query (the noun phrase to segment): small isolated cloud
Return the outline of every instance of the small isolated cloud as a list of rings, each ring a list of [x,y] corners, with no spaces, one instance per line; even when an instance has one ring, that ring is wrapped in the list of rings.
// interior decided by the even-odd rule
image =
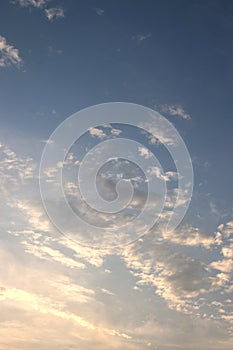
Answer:
[[[11,45],[7,43],[6,38],[5,38],[2,36],[0,36],[0,67],[4,67],[15,66],[19,67],[22,62],[22,59],[20,58],[18,49],[15,48]]]
[[[105,11],[101,8],[95,8],[95,11],[97,15],[102,16],[103,15]]]
[[[185,112],[184,108],[180,105],[164,105],[160,106],[160,108],[163,113],[166,113],[173,116],[178,116],[182,118],[182,119],[189,120],[191,119],[191,116],[187,113]]]
[[[103,132],[104,131],[98,128],[92,127],[94,128],[90,128],[89,131],[90,135],[94,137],[96,137],[100,139],[104,139],[107,135]]]
[[[64,10],[62,8],[58,7],[57,8],[53,8],[45,9],[45,14],[48,20],[51,21],[56,20],[54,19],[64,18]]]
[[[14,3],[18,3],[20,6],[25,7],[32,7],[41,8],[47,4],[49,0],[15,0]]]
[[[151,33],[146,33],[148,34],[140,34],[132,36],[132,40],[136,41],[136,42],[140,43],[150,38],[151,37]]]
[[[155,176],[156,177],[163,180],[167,182],[173,181],[177,181],[178,179],[178,174],[177,172],[169,171],[163,174],[160,168],[158,167],[149,167],[147,171],[147,174],[149,178],[150,179]]]
[[[57,55],[61,55],[63,52],[63,50],[61,49],[57,49],[50,45],[49,47],[48,45],[48,52],[49,56]]]

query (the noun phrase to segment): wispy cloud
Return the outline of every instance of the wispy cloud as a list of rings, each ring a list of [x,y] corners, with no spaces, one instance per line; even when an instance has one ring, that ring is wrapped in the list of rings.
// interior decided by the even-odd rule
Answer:
[[[225,336],[227,349],[231,349],[227,333],[233,325],[232,309],[230,295],[233,291],[232,284],[232,244],[233,222],[229,221],[219,226],[216,233],[208,233],[187,224],[170,233],[155,227],[148,234],[131,244],[113,249],[96,249],[82,245],[57,232],[47,217],[38,198],[30,193],[36,173],[33,169],[34,160],[22,157],[2,143],[1,150],[0,174],[3,184],[15,181],[15,185],[7,186],[1,191],[7,195],[0,200],[2,216],[1,226],[2,230],[0,252],[0,298],[2,303],[4,322],[1,323],[0,336],[5,341],[3,349],[10,350],[15,348],[21,338],[31,345],[27,334],[37,339],[43,335],[45,347],[52,341],[55,349],[61,345],[67,346],[67,342],[62,336],[62,329],[68,329],[69,345],[78,344],[83,350],[91,349],[93,344],[90,338],[97,342],[103,350],[107,349],[106,344],[129,350],[142,350],[153,342],[155,331],[158,338],[158,348],[170,349],[164,346],[164,340],[170,335],[173,342],[177,326],[182,338],[184,325],[192,328],[195,321],[196,333],[204,327],[200,346],[191,349],[205,348],[208,332],[215,332],[215,323],[219,324],[217,340]],[[151,176],[163,177],[169,183],[178,180],[175,171],[162,174],[156,167],[149,170]],[[143,312],[135,312],[135,307],[138,303],[149,310]],[[127,282],[122,289],[115,282],[118,278]],[[107,180],[103,182],[103,189],[113,191]],[[144,304],[142,295],[144,290],[151,294]],[[121,218],[114,217],[114,225],[121,225]],[[120,164],[114,163],[117,168],[110,168],[114,174]],[[53,169],[48,169],[49,177],[53,176]],[[24,187],[18,188],[21,181],[25,183]],[[142,201],[139,192],[136,201]],[[164,328],[167,318],[170,323]],[[35,342],[34,347],[40,349],[39,345]],[[18,312],[12,314],[12,307]],[[35,324],[39,328],[36,335]],[[71,152],[69,161],[74,158]],[[127,303],[130,297],[133,303]],[[117,323],[115,315],[119,315]]]
[[[130,38],[138,43],[140,43],[150,38],[151,37],[151,33],[146,33],[148,34],[140,34],[134,35]]]
[[[13,3],[19,4],[21,7],[25,7],[25,8],[29,7],[33,7],[39,9],[43,11],[46,17],[49,21],[54,21],[55,19],[64,18],[64,11],[62,7],[52,7],[50,8],[46,6],[49,4],[50,0],[15,0]]]
[[[19,50],[17,49],[13,46],[7,43],[6,38],[2,36],[0,36],[0,67],[5,67],[14,66],[18,67],[21,65],[22,61],[21,57],[19,55]]]
[[[104,9],[100,8],[96,8],[94,9],[97,15],[102,16],[104,13],[105,12]]]
[[[15,0],[14,3],[18,3],[20,6],[25,7],[32,7],[41,8],[47,4],[50,0]]]
[[[65,17],[64,12],[64,10],[60,7],[56,7],[58,8],[53,8],[45,9],[45,14],[48,20],[51,21],[55,20],[56,19],[63,18]]]
[[[191,116],[187,113],[185,112],[184,108],[180,105],[165,105],[167,104],[159,106],[159,110],[160,109],[162,113],[166,113],[173,116],[177,116],[181,118],[186,120],[190,120],[191,118]]]

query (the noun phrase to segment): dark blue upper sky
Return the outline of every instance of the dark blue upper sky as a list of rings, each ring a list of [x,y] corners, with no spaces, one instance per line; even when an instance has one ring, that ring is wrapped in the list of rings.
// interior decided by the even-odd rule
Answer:
[[[0,2],[0,33],[8,42],[18,49],[23,62],[21,68],[9,67],[0,71],[1,96],[1,125],[10,129],[21,130],[39,138],[46,138],[58,123],[74,112],[85,107],[103,102],[116,101],[128,101],[152,107],[166,104],[171,105],[182,105],[193,119],[185,124],[177,119],[175,124],[183,135],[193,157],[197,157],[200,164],[209,163],[206,191],[232,205],[230,188],[233,173],[232,160],[233,145],[232,140],[233,48],[233,4],[229,1],[141,1],[135,0],[121,1],[76,1],[66,0],[55,4],[63,7],[65,17],[49,22],[40,9],[33,7],[23,7],[8,1]],[[56,116],[52,115],[52,110],[56,110]],[[98,9],[105,11],[98,15]],[[197,167],[197,173],[203,171]]]

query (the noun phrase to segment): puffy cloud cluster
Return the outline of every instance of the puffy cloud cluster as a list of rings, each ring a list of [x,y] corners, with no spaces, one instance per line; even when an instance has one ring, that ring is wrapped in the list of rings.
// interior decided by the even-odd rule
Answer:
[[[0,37],[0,67],[5,67],[14,66],[18,67],[21,65],[22,61],[22,60],[19,54],[19,50],[12,45],[8,43],[5,37],[1,36]]]

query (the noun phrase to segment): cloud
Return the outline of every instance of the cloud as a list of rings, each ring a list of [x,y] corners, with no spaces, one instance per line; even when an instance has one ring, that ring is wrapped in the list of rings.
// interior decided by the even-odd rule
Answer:
[[[53,8],[45,9],[45,14],[48,20],[51,21],[55,20],[56,19],[62,18],[66,17],[64,15],[64,10],[62,8],[56,7],[58,8]]]
[[[222,249],[222,253],[224,257],[228,258],[232,258],[233,260],[233,244],[230,245],[226,247],[223,247]]]
[[[89,133],[91,136],[99,138],[101,140],[105,139],[106,138],[110,139],[113,138],[118,137],[122,132],[122,130],[114,128],[110,125],[105,125],[101,128],[93,127],[89,129]],[[102,128],[106,129],[105,130],[104,132]]]
[[[106,289],[102,288],[101,291],[101,292],[110,296],[114,296],[115,294]]]
[[[0,67],[5,67],[14,66],[18,67],[22,64],[22,60],[20,56],[19,55],[19,50],[15,48],[11,45],[7,43],[6,38],[5,38],[2,36],[0,36]]]
[[[50,222],[40,202],[39,194],[35,190],[37,178],[34,160],[30,157],[24,157],[1,143],[1,154],[0,171],[3,187],[0,202],[2,215],[0,241],[0,297],[1,301],[0,328],[0,337],[5,350],[20,349],[24,350],[37,349],[80,348],[84,350],[90,350],[94,347],[105,350],[109,348],[132,350],[147,349],[149,343],[154,350],[155,344],[160,350],[211,348],[208,344],[213,341],[218,349],[232,349],[233,313],[230,297],[233,291],[232,282],[232,221],[219,225],[217,232],[208,233],[189,224],[183,225],[168,234],[165,230],[155,227],[150,232],[133,243],[113,249],[99,249],[83,246],[60,234]],[[111,193],[115,189],[112,180],[116,174],[121,178],[121,163],[112,163],[101,190]],[[157,168],[149,170],[150,176],[164,176],[169,183],[177,179],[176,173],[168,172],[163,174]],[[140,187],[136,191],[134,201],[140,206],[144,202]],[[123,219],[116,216],[112,218],[113,224],[120,225]],[[47,169],[49,179],[53,178],[54,169]],[[76,160],[71,152],[67,162]],[[126,173],[137,179],[139,173]],[[97,215],[95,221],[108,219]],[[70,185],[70,192],[74,193],[75,188]]]
[[[141,147],[138,147],[138,151],[140,156],[145,157],[147,159],[151,158],[153,156],[152,152],[147,149],[148,148],[143,147],[139,146]]]
[[[193,227],[189,225],[181,225],[179,228],[173,231],[168,233],[166,230],[162,229],[161,228],[161,232],[163,239],[174,244],[178,244],[182,246],[191,246],[195,247],[200,246],[204,247],[206,249],[210,249],[211,247],[212,246],[216,244],[216,240],[215,236],[208,235],[203,233],[200,229]]]
[[[191,116],[187,113],[185,112],[184,108],[180,105],[161,105],[160,108],[162,113],[166,113],[173,116],[178,116],[183,119],[188,120],[192,119],[191,118]]]
[[[103,250],[81,245],[75,242],[64,236],[59,239],[59,244],[60,244],[64,247],[71,249],[73,251],[74,255],[77,259],[82,259],[87,263],[95,267],[99,268],[103,265],[105,256],[108,255],[109,252],[103,249]]]
[[[136,286],[151,285],[155,287],[155,293],[166,301],[169,308],[187,314],[195,313],[195,305],[192,299],[208,291],[212,283],[209,272],[205,269],[205,264],[199,261],[174,252],[172,248],[168,247],[162,242],[157,242],[153,235],[151,234],[138,241],[135,245],[128,246],[123,252],[124,259],[127,265],[131,270],[133,275],[138,279]]]
[[[211,267],[224,273],[229,273],[233,271],[233,261],[230,257],[229,259],[225,259],[212,262],[210,265]],[[232,256],[232,251],[231,254]]]
[[[36,164],[31,156],[26,157],[18,156],[15,151],[10,148],[2,143],[0,146],[0,155],[1,159],[0,166],[0,174],[1,178],[0,191],[3,196],[8,196],[9,192],[16,191],[20,190],[27,182],[35,177]]]
[[[153,167],[149,167],[147,171],[147,174],[149,178],[153,177],[154,176],[167,182],[177,181],[178,179],[178,173],[173,171],[170,171],[166,172],[163,174],[160,168],[155,166]]]
[[[45,245],[45,243],[41,245],[32,244],[26,241],[21,242],[25,245],[25,252],[28,252],[41,259],[44,259],[49,261],[53,260],[58,262],[63,265],[72,269],[74,268],[78,269],[82,269],[86,267],[83,263],[77,261],[76,259],[68,257],[62,253],[62,252],[57,249],[54,249]]]
[[[89,350],[93,348],[93,344],[99,344],[101,349],[108,349],[104,346],[107,344],[114,348],[120,348],[133,349],[127,347],[127,343],[132,337],[119,327],[116,327],[106,320],[102,311],[103,305],[100,301],[96,299],[96,293],[94,289],[86,286],[88,274],[82,275],[71,274],[71,271],[66,275],[48,263],[45,265],[40,263],[36,260],[32,260],[26,256],[22,259],[18,256],[19,250],[17,250],[17,254],[11,254],[6,248],[1,245],[0,252],[0,299],[1,303],[0,328],[0,334],[4,340],[4,349],[30,349],[26,346],[32,341],[35,349],[41,349],[42,344],[46,349],[52,341],[52,349],[56,349],[58,345],[64,344],[63,348],[68,346],[72,348],[77,346],[77,342],[84,349]],[[22,331],[27,329],[31,331],[29,333]],[[13,243],[12,240],[10,249],[12,249]]]
[[[14,3],[16,3],[25,8],[29,7],[33,7],[38,9],[43,10],[44,13],[46,17],[49,21],[54,21],[55,19],[64,18],[64,10],[60,7],[56,7],[46,8],[47,4],[51,1],[49,0],[15,0]]]
[[[105,12],[104,9],[100,8],[95,8],[95,10],[96,14],[100,16],[104,15]]]
[[[91,136],[96,137],[102,140],[103,139],[107,136],[103,131],[104,130],[102,130],[98,128],[93,127],[89,129],[89,132]]]
[[[167,125],[155,125],[155,123],[145,122],[141,122],[139,126],[142,129],[141,134],[145,136],[145,129],[149,131],[150,134],[146,134],[146,136],[149,140],[150,144],[155,145],[155,144],[169,146],[177,146],[179,143],[179,141],[176,134],[172,128],[167,129]]]
[[[132,36],[132,40],[133,40],[140,44],[142,42],[150,38],[151,37],[151,33],[146,33],[148,34],[140,34]]]
[[[29,7],[42,8],[51,0],[15,0],[14,3],[18,3],[20,6],[25,7]]]
[[[219,225],[218,228],[219,231],[224,237],[229,238],[230,238],[231,235],[233,235],[233,221],[230,221],[224,224]]]
[[[62,319],[65,321],[69,321],[73,322],[76,326],[85,328],[90,331],[102,332],[108,335],[113,336],[117,336],[125,338],[131,338],[123,333],[118,332],[117,330],[105,328],[100,326],[96,325],[80,316],[72,312],[64,310],[53,302],[50,298],[42,296],[16,288],[5,288],[3,287],[0,294],[0,301],[5,301],[8,305],[13,305],[28,312],[36,311],[35,312]]]

